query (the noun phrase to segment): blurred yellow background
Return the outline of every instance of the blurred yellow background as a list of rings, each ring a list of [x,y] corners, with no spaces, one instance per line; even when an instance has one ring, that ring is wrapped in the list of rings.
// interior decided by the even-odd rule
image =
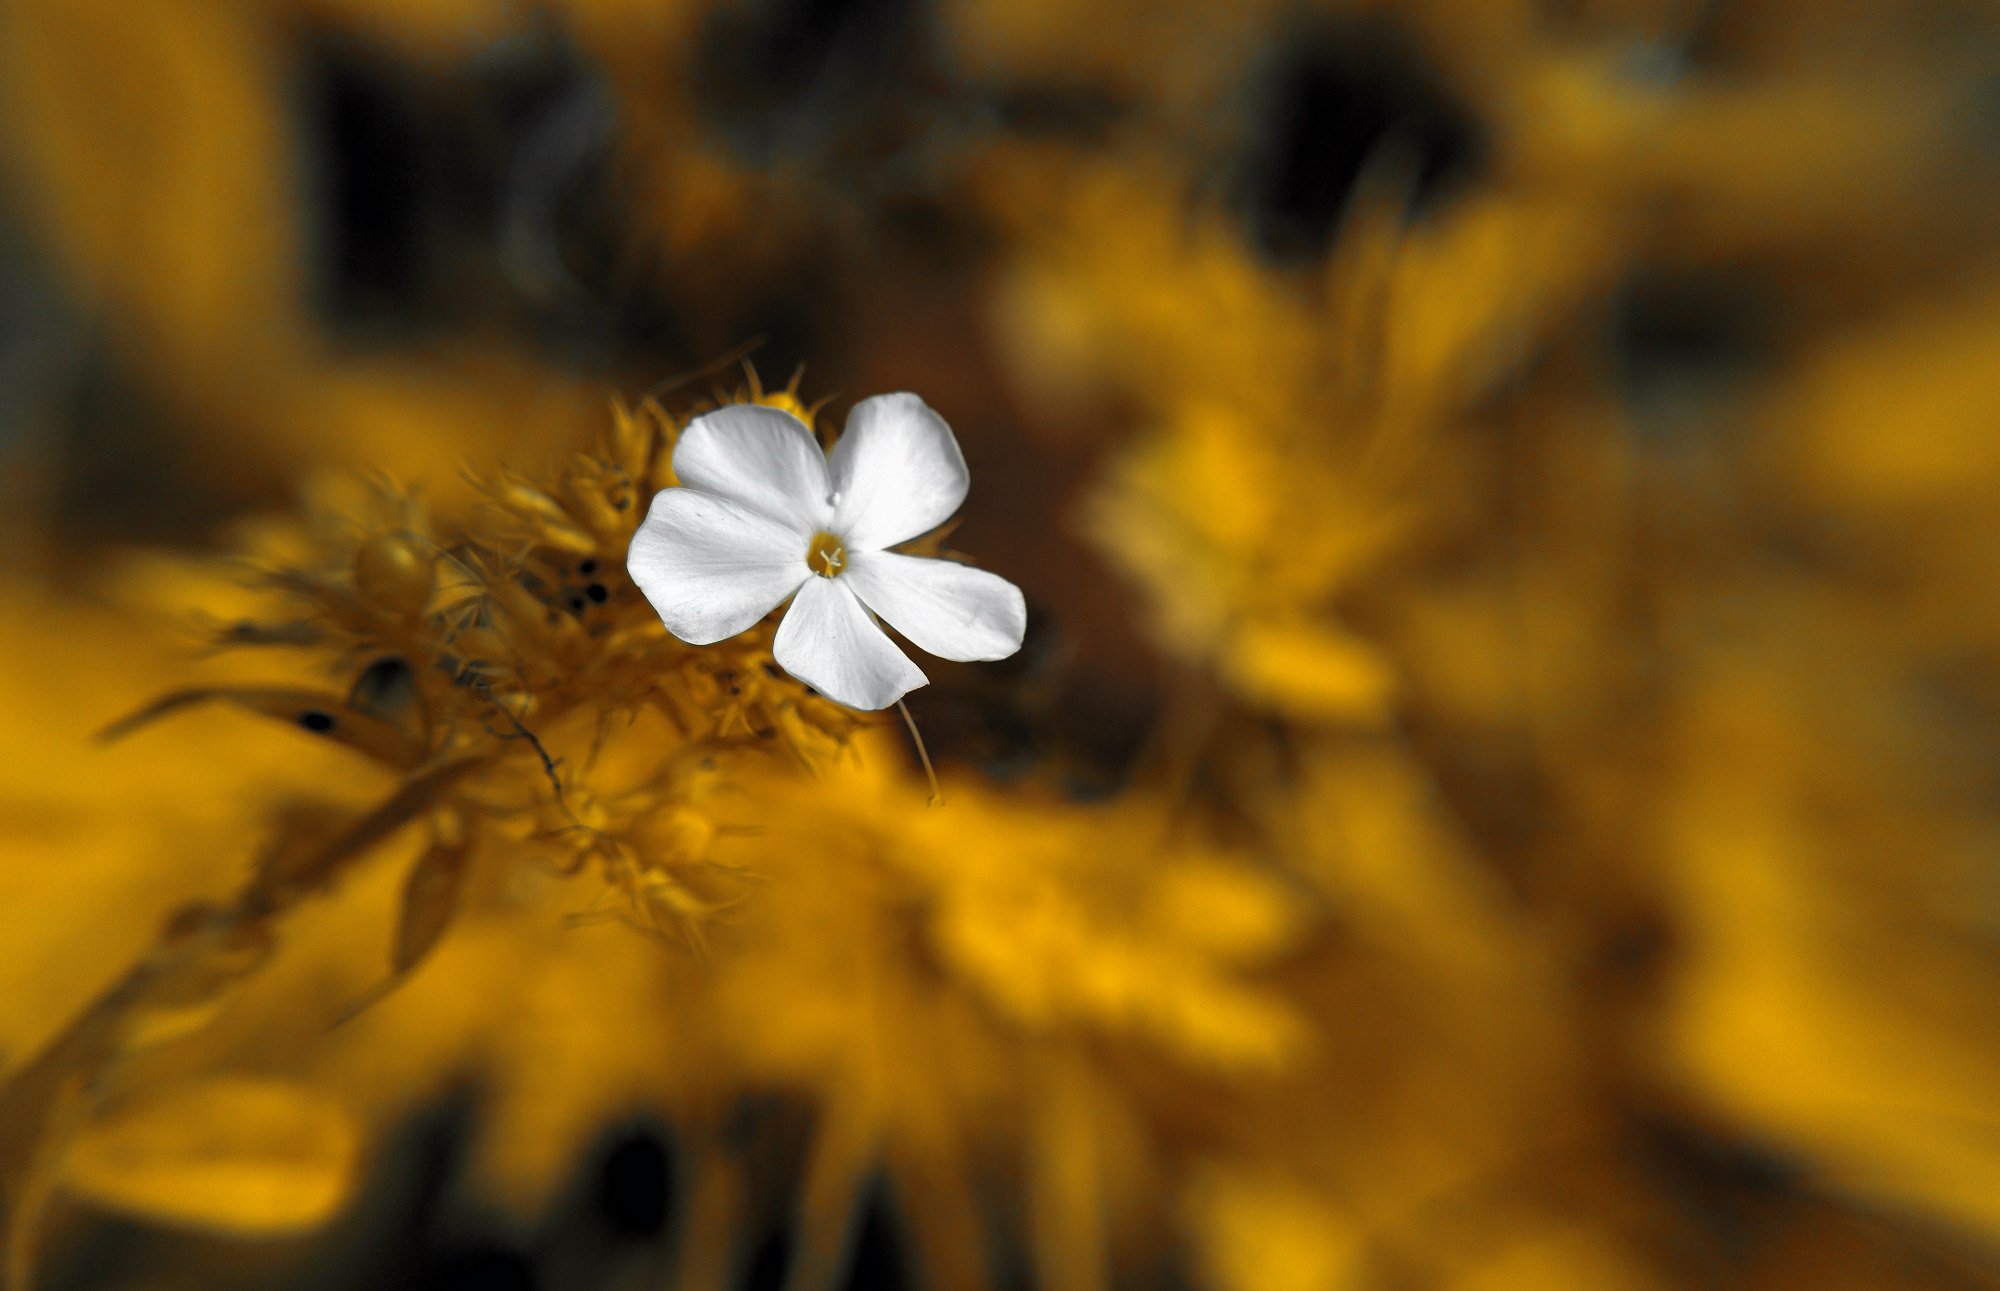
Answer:
[[[1290,1291],[2000,1286],[2000,114],[2000,11],[1950,0],[1261,0],[1233,6],[1166,0],[14,0],[0,11],[0,1046],[0,1287],[382,1287]],[[701,650],[673,641],[623,574],[624,549],[687,418],[719,401],[769,401],[832,435],[856,398],[918,391],[957,431],[975,486],[945,544],[1026,589],[1028,646],[1002,665],[939,665],[909,704],[943,782],[935,808],[901,723],[825,702],[771,666],[771,624]]]

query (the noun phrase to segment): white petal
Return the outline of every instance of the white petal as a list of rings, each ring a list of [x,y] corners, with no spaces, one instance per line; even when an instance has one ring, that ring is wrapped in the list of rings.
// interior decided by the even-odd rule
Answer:
[[[926,684],[927,679],[878,626],[847,587],[845,578],[808,577],[782,620],[774,642],[775,660],[789,673],[839,703],[864,711],[886,708],[910,690]]]
[[[695,418],[680,436],[672,461],[680,484],[726,498],[785,523],[801,523],[809,533],[827,527],[833,515],[828,500],[831,489],[825,455],[802,422],[785,412],[759,405],[728,405]]]
[[[1013,654],[1021,647],[1026,621],[1024,597],[1014,584],[990,572],[946,560],[924,558],[883,551],[850,552],[848,569],[841,576],[863,603],[922,650],[943,658],[962,661],[1001,659]]]
[[[828,460],[837,504],[832,531],[842,536],[850,552],[888,547],[930,531],[951,517],[963,502],[969,487],[969,472],[953,434],[942,418],[913,393],[874,396],[856,404]]]
[[[804,560],[810,532],[779,523],[729,499],[683,487],[666,489],[656,495],[648,515],[635,534],[628,553],[627,570],[675,636],[691,644],[706,645],[734,636],[764,617],[812,575]]]

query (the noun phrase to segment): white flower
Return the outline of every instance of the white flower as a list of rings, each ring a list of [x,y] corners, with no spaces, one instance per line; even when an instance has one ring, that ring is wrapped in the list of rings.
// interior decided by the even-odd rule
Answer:
[[[830,455],[822,452],[804,424],[791,414],[755,404],[726,406],[694,419],[680,438],[672,461],[681,486],[660,491],[629,549],[628,571],[676,638],[697,646],[718,642],[746,630],[791,596],[773,647],[783,669],[837,702],[859,709],[883,709],[928,679],[881,630],[876,615],[929,654],[960,661],[1002,659],[1019,649],[1026,624],[1021,590],[994,574],[953,562],[888,551],[937,527],[959,508],[969,489],[969,472],[949,426],[915,394],[898,392],[858,402]]]

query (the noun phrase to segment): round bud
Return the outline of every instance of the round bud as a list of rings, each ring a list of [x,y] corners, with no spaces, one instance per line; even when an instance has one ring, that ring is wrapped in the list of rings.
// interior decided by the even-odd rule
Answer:
[[[354,582],[362,596],[403,618],[414,619],[427,610],[436,582],[435,561],[431,555],[410,539],[397,535],[376,535],[365,542],[355,554],[353,569]]]

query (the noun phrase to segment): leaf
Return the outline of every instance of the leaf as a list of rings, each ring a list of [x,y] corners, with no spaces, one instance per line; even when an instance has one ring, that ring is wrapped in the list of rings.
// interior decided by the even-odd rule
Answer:
[[[412,867],[405,884],[402,905],[392,953],[392,970],[398,975],[408,972],[433,948],[455,916],[462,896],[469,854],[464,845],[439,843],[432,846]]]
[[[239,900],[239,907],[253,913],[261,909],[275,911],[290,906],[286,891],[308,892],[334,880],[348,861],[376,845],[436,805],[446,790],[473,768],[484,764],[480,758],[466,758],[436,766],[406,780],[396,793],[328,839],[285,859],[282,870],[265,865]]]
[[[351,748],[391,767],[407,770],[420,764],[425,755],[423,740],[392,723],[318,691],[281,687],[211,688],[188,689],[167,694],[142,709],[104,728],[96,737],[105,741],[117,740],[172,713],[201,704],[221,701],[275,718]]]
[[[86,1124],[72,1141],[64,1163],[66,1188],[93,1203],[164,1224],[211,1229],[238,1235],[275,1235],[311,1228],[331,1217],[353,1193],[359,1158],[359,1136],[351,1117],[332,1101],[298,1084],[228,1075],[186,1083],[127,1102]]]

